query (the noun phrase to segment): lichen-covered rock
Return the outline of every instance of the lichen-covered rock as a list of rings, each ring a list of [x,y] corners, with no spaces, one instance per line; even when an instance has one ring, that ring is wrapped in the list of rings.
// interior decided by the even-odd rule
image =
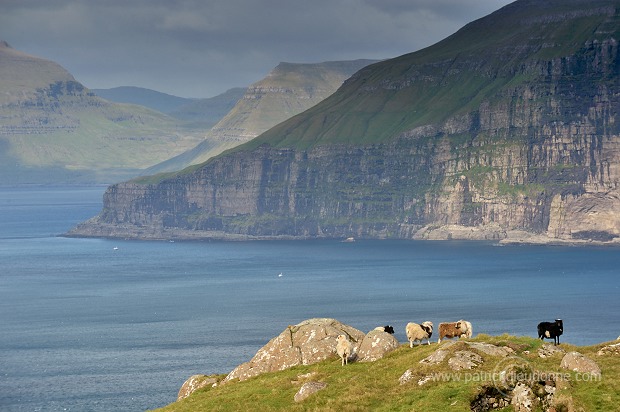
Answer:
[[[512,348],[503,346],[497,346],[492,344],[480,342],[465,342],[470,348],[491,356],[500,357],[506,357],[513,354],[515,352]]]
[[[613,344],[607,345],[601,348],[597,353],[598,356],[609,355],[616,355],[616,356],[620,355],[620,343],[615,343],[617,344]]]
[[[208,386],[212,386],[218,382],[217,377],[213,376],[201,375],[193,375],[184,382],[178,393],[177,400],[178,401],[188,397],[197,390]]]
[[[327,383],[321,382],[314,381],[310,382],[304,383],[297,393],[294,396],[294,402],[300,402],[304,400],[313,394],[327,387]]]
[[[562,368],[581,373],[586,373],[591,375],[594,377],[601,377],[601,370],[599,366],[593,360],[578,352],[568,352],[563,358],[560,365]]]
[[[515,387],[512,392],[512,398],[511,403],[513,406],[515,412],[531,412],[535,405],[534,400],[534,396],[530,387],[525,384],[520,382]]]
[[[413,379],[414,377],[413,371],[411,369],[407,369],[399,379],[399,384],[402,385],[406,384],[407,383]]]
[[[545,343],[537,350],[538,354],[538,356],[542,358],[546,358],[551,357],[557,354],[563,354],[566,352],[565,351],[557,346],[547,343]]]
[[[316,318],[304,321],[294,326],[289,326],[279,335],[271,340],[257,352],[251,360],[240,365],[228,374],[223,383],[236,379],[245,380],[263,373],[282,370],[299,365],[307,365],[322,361],[335,355],[336,339],[338,335],[343,334],[349,337],[355,351],[364,337],[364,333],[352,327],[330,318]]]
[[[393,335],[383,331],[372,330],[366,335],[362,341],[357,352],[359,360],[362,362],[371,362],[383,358],[388,353],[398,348],[400,343],[398,341]]]
[[[483,358],[479,355],[473,352],[469,351],[456,351],[452,357],[448,360],[448,364],[452,370],[457,371],[465,369],[472,369],[478,366],[483,363]]]
[[[443,349],[439,349],[437,350],[427,357],[421,360],[420,363],[427,364],[436,364],[440,363],[446,358],[449,353],[447,350]]]

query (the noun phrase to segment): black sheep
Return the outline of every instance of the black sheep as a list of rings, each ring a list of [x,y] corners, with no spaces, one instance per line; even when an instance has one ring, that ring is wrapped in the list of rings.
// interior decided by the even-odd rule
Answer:
[[[560,319],[556,319],[555,322],[542,322],[538,324],[538,337],[542,340],[545,338],[554,339],[554,344],[559,346],[559,337],[563,332],[563,321]]]
[[[389,325],[385,325],[385,326],[375,328],[375,330],[379,330],[382,331],[392,334],[396,333],[394,331],[394,330],[393,326]]]

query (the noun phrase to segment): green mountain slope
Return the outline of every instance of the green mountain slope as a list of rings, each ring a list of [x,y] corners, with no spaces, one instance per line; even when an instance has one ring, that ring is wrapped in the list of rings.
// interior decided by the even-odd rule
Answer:
[[[32,183],[111,182],[138,175],[142,170],[196,145],[201,138],[197,132],[181,128],[176,120],[163,114],[140,106],[111,103],[94,95],[58,64],[13,49],[5,42],[1,42],[0,47],[0,142],[2,149],[0,169],[0,184]]]
[[[537,84],[551,73],[533,73],[527,69],[543,61],[567,58],[582,49],[585,41],[594,42],[620,37],[617,17],[602,20],[600,11],[616,7],[612,1],[587,1],[588,10],[576,11],[586,3],[576,0],[545,2],[519,1],[505,7],[491,15],[469,24],[451,36],[436,44],[423,50],[369,66],[358,73],[337,93],[305,113],[270,130],[251,143],[252,148],[264,143],[277,147],[309,148],[321,144],[349,144],[356,145],[382,142],[418,127],[441,124],[449,119],[478,110],[481,102],[493,103],[508,98],[507,93],[530,84]],[[609,81],[618,81],[614,76]]]

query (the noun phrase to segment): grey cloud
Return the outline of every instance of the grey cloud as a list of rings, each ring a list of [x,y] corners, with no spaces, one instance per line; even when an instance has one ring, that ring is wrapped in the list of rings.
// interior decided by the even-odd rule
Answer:
[[[131,85],[146,87],[183,96],[206,97],[222,92],[231,87],[243,86],[259,80],[281,61],[310,62],[364,58],[389,58],[420,49],[440,40],[466,24],[507,4],[509,0],[221,0],[214,1],[186,0],[3,0],[0,4],[0,39],[23,51],[53,60],[67,68],[79,81],[92,88]]]

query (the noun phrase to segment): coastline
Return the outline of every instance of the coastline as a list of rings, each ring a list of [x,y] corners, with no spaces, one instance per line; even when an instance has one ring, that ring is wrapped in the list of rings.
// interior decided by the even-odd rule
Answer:
[[[95,217],[79,224],[68,232],[61,235],[62,237],[77,238],[102,238],[136,240],[169,241],[175,240],[200,241],[255,241],[328,239],[327,237],[284,235],[262,236],[229,233],[222,231],[208,231],[173,228],[163,228],[159,226],[140,226],[125,224],[119,225],[102,223]],[[533,233],[521,230],[502,230],[499,226],[473,227],[454,225],[425,227],[417,231],[413,237],[354,237],[358,239],[368,239],[379,240],[388,239],[411,240],[444,241],[456,240],[461,241],[484,241],[496,243],[498,246],[515,245],[579,246],[620,246],[620,238],[615,238],[610,241],[604,241],[589,239],[579,239],[551,237],[544,233]]]

